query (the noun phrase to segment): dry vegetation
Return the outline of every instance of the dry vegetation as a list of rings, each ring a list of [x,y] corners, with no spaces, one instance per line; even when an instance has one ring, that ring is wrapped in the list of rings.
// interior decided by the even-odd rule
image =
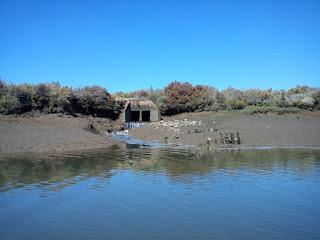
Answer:
[[[306,86],[298,86],[287,91],[267,89],[268,90],[254,89],[240,90],[230,87],[222,91],[206,85],[195,85],[185,82],[180,82],[174,81],[163,89],[157,89],[139,90],[127,93],[119,92],[114,95],[117,97],[132,97],[152,100],[157,105],[160,110],[162,115],[171,115],[186,112],[217,111],[224,110],[241,110],[248,113],[260,113],[273,112],[280,113],[297,112],[301,110],[309,110],[311,111],[320,109],[320,89]],[[6,83],[0,80],[0,113],[5,114],[19,114],[32,111],[36,111],[44,113],[66,113],[71,114],[78,113],[114,119],[118,117],[122,106],[121,102],[115,101],[113,97],[104,88],[97,86],[75,89],[63,86],[58,83],[42,84],[35,85],[25,84],[15,85]]]
[[[6,84],[2,81],[0,81],[0,113],[5,114],[19,114],[34,111],[38,111],[44,113],[66,113],[71,114],[78,113],[100,117],[105,117],[115,119],[118,117],[121,107],[107,91],[103,88],[98,86],[88,87],[81,89],[74,89],[67,87],[63,87],[58,83],[31,85],[30,84],[10,85]]]
[[[186,83],[176,81],[171,83],[163,89],[140,90],[128,93],[117,93],[118,96],[126,97],[145,98],[152,100],[158,107],[163,115],[171,115],[179,113],[188,112],[216,111],[223,110],[241,110],[248,113],[264,113],[268,112],[285,113],[294,113],[304,110],[320,110],[320,89],[306,86],[298,86],[287,91],[283,90],[275,90],[269,89],[265,90],[257,89],[240,90],[230,87],[222,91],[206,85],[195,85],[185,82]]]

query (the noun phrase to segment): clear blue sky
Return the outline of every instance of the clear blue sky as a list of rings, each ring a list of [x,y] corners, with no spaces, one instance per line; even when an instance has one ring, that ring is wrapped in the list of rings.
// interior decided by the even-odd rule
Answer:
[[[231,86],[239,88],[288,88],[300,84],[320,86],[320,0],[267,0],[230,0],[210,1],[196,0],[192,1],[184,0],[115,1],[107,0],[103,1],[31,0],[0,0],[0,27],[1,31],[0,44],[0,77],[8,82],[17,83],[27,82],[32,83],[58,81],[62,84],[71,86],[102,85],[112,92],[133,90],[139,88],[162,87],[174,80],[187,81],[196,84],[208,84],[221,89]]]

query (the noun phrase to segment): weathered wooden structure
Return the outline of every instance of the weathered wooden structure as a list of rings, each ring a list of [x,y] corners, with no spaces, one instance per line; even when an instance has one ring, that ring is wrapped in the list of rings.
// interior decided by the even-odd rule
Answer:
[[[158,109],[155,104],[151,101],[150,100],[132,99],[124,99],[125,103],[125,106],[123,110],[120,115],[120,118],[123,123],[126,122],[148,122],[159,121],[160,119],[160,114]]]

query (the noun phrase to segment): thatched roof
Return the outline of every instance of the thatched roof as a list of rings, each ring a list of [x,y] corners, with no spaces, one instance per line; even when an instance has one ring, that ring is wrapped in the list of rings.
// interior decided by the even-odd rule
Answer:
[[[132,99],[128,99],[130,100],[125,100],[127,101],[125,106],[125,110],[126,109],[130,106],[131,111],[145,111],[158,110],[158,109],[154,103],[152,101],[148,100]]]

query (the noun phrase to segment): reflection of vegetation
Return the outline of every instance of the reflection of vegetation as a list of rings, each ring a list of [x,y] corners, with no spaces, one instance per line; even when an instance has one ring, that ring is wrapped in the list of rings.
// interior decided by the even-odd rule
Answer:
[[[243,150],[208,152],[199,152],[173,149],[127,148],[127,150],[108,150],[104,151],[73,155],[67,155],[27,157],[23,159],[13,159],[0,161],[0,189],[8,188],[28,184],[39,183],[44,184],[63,183],[70,181],[72,184],[78,180],[72,181],[75,177],[79,178],[96,177],[107,178],[111,177],[110,171],[116,168],[142,171],[143,172],[162,172],[169,176],[174,180],[183,179],[189,176],[211,174],[222,172],[235,174],[233,173],[245,171],[256,172],[262,171],[266,174],[271,173],[275,170],[289,170],[298,172],[301,174],[308,174],[316,166],[320,164],[320,152],[315,150]]]
[[[110,176],[109,172],[118,165],[120,159],[122,159],[120,151],[113,151],[112,154],[104,152],[100,152],[92,154],[88,154],[48,156],[28,156],[23,159],[20,158],[4,160],[0,162],[0,188],[1,188],[7,185],[14,185],[43,182],[48,183],[53,183],[80,176],[85,177],[97,176],[109,178]]]
[[[144,155],[144,158],[134,160],[131,167],[146,171],[164,171],[171,176],[179,176],[187,174],[201,174],[211,172],[217,170],[224,170],[228,171],[239,170],[257,171],[264,170],[271,170],[275,168],[280,169],[296,169],[301,172],[306,172],[314,167],[315,165],[320,163],[320,152],[311,150],[292,150],[288,149],[268,150],[237,150],[210,152],[200,153],[202,152],[181,151],[164,149],[160,149],[157,153],[153,154],[151,149],[149,154],[149,158]]]

